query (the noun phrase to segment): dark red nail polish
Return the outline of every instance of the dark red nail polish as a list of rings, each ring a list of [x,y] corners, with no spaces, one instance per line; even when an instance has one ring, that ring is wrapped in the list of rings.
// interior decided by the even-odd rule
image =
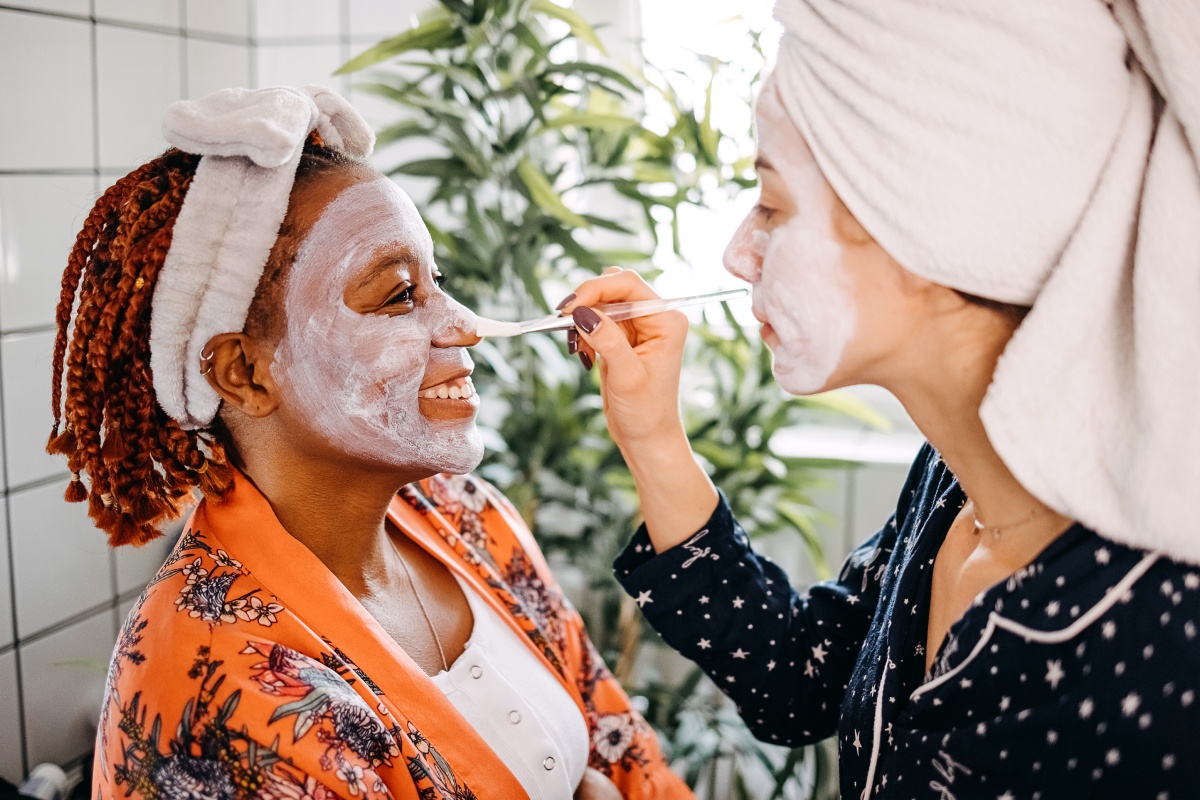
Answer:
[[[566,297],[556,306],[556,310],[560,310],[560,311],[570,304],[576,297],[576,293],[571,293]]]
[[[597,313],[589,307],[583,306],[575,310],[572,314],[573,319],[577,327],[581,329],[587,334],[591,334],[598,328],[601,323],[601,319]]]
[[[578,333],[576,329],[573,328],[568,331],[567,336],[568,353],[572,355],[578,352]]]
[[[579,352],[579,357],[581,362],[586,370],[591,371],[593,364],[592,360],[586,352]]]

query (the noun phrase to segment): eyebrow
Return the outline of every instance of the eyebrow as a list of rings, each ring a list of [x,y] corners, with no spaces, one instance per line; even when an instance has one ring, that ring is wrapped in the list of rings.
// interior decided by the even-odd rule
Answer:
[[[355,290],[362,290],[382,274],[397,264],[401,264],[411,267],[417,264],[417,260],[408,248],[404,248],[403,252],[397,255],[389,255],[374,266],[355,283]]]
[[[754,168],[759,172],[768,171],[777,172],[774,166],[768,161],[766,157],[760,154],[757,157],[754,163]]]

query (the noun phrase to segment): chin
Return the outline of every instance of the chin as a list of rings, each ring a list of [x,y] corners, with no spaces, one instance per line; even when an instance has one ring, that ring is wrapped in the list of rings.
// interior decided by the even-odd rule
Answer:
[[[771,368],[776,381],[787,393],[798,396],[804,396],[816,394],[836,388],[833,379],[838,365],[813,364],[810,360],[782,357],[777,353]]]
[[[469,429],[456,433],[449,444],[453,448],[438,454],[438,459],[430,459],[438,463],[432,465],[435,473],[446,473],[458,475],[470,473],[478,467],[482,460],[485,452],[482,435],[473,423]],[[443,445],[439,442],[439,451]]]

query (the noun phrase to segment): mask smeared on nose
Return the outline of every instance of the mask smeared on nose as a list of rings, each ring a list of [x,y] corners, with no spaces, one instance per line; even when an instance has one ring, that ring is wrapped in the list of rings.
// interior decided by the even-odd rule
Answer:
[[[465,473],[475,468],[483,456],[482,441],[472,417],[460,420],[430,420],[420,412],[418,398],[421,384],[432,368],[441,371],[469,370],[472,362],[461,347],[438,347],[435,343],[475,329],[475,315],[437,290],[408,315],[359,314],[346,306],[343,297],[351,272],[367,263],[381,246],[401,244],[416,252],[430,248],[429,235],[412,201],[387,178],[348,186],[327,206],[299,248],[286,293],[287,328],[275,354],[276,373],[286,397],[338,450],[376,462],[437,472]]]
[[[797,211],[791,218],[768,233],[763,215],[754,211],[741,225],[726,249],[723,263],[730,272],[752,284],[756,316],[769,322],[776,336],[767,338],[774,354],[773,373],[782,387],[792,394],[810,394],[825,389],[856,329],[856,315],[853,288],[842,266],[842,247],[833,232],[833,193],[817,167],[800,134],[785,113],[769,80],[759,98],[757,111],[760,148],[793,200]]]

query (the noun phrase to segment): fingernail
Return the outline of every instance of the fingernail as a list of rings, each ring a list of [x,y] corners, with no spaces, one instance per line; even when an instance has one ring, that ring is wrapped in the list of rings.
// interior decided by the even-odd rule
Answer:
[[[578,354],[581,362],[586,370],[589,371],[592,369],[593,363],[591,359],[586,352],[579,352]]]
[[[576,297],[576,293],[571,293],[566,297],[556,306],[556,310],[560,311],[570,304]]]
[[[573,355],[578,352],[578,333],[576,329],[572,328],[568,332],[567,337],[568,353]]]
[[[600,317],[594,310],[587,306],[583,306],[575,310],[572,314],[573,319],[576,325],[586,333],[591,334],[598,328],[601,323]]]

